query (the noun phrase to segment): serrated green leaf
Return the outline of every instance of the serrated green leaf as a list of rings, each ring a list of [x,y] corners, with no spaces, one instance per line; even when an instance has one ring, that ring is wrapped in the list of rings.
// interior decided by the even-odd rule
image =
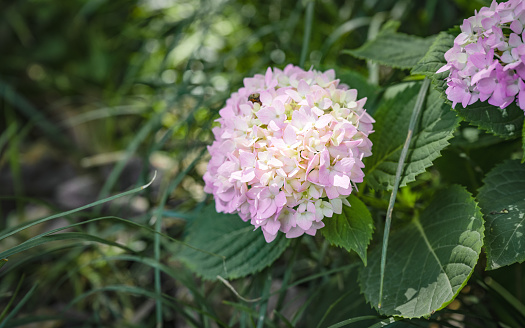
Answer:
[[[377,190],[382,189],[392,189],[394,183],[397,166],[405,140],[412,111],[414,107],[420,87],[419,83],[399,93],[393,98],[382,104],[375,115],[376,123],[374,127],[376,131],[369,137],[373,143],[373,155],[365,159],[365,178],[371,187]],[[447,140],[451,138],[455,129],[459,123],[459,119],[453,111],[445,104],[436,91],[430,90],[420,116],[420,120],[415,130],[405,164],[400,186],[404,186],[408,183],[415,180],[416,176],[424,172],[440,154],[441,150],[449,144]]]
[[[285,234],[279,233],[273,242],[267,244],[261,230],[254,231],[254,226],[242,220],[238,215],[217,213],[213,204],[204,209],[199,218],[190,226],[188,235],[185,242],[196,249],[188,248],[183,249],[179,256],[184,263],[198,275],[209,280],[215,280],[218,274],[227,279],[234,279],[258,272],[270,265],[279,257],[289,244],[289,239],[285,239]]]
[[[455,105],[455,109],[463,119],[476,126],[491,133],[504,138],[512,138],[519,137],[524,123],[524,118],[523,111],[514,103],[503,109],[491,105],[486,102],[477,102],[464,108],[459,104]],[[437,74],[435,72],[440,68],[447,63],[444,57],[445,52],[452,48],[455,36],[445,32],[441,32],[427,53],[412,70],[412,74],[423,74],[432,78],[434,87],[441,95],[443,99],[447,99],[445,91],[447,87],[445,79],[449,75],[448,71]],[[447,100],[448,105],[452,103]]]
[[[430,46],[427,52],[418,62],[414,67],[410,73],[414,75],[418,74],[422,74],[431,78],[435,76],[436,71],[446,64],[446,61],[444,57],[444,53],[450,49],[453,45],[454,40],[454,36],[449,34],[450,33],[442,32],[438,34],[438,35]],[[440,74],[439,78],[442,80],[448,76],[448,71]]]
[[[351,50],[344,50],[343,52],[358,58],[368,60],[392,67],[404,69],[409,69],[416,65],[425,54],[434,41],[435,37],[423,38],[411,35],[395,32],[396,26],[391,24],[379,32],[376,38],[367,42],[359,48]]]
[[[506,138],[515,138],[520,136],[524,121],[524,112],[514,103],[503,109],[491,105],[486,102],[481,103],[479,101],[464,108],[459,104],[455,107],[460,116],[470,123],[501,137]]]
[[[320,230],[328,241],[337,246],[342,247],[349,251],[355,250],[366,266],[367,262],[366,253],[374,229],[372,216],[365,204],[352,194],[348,199],[352,207],[344,206],[341,214],[334,214],[332,218],[324,218],[325,227]]]
[[[378,311],[382,314],[413,318],[427,316],[444,307],[454,299],[470,277],[478,260],[483,242],[483,219],[480,211],[471,195],[462,187],[455,185],[437,193],[433,200],[420,216],[415,218],[407,225],[393,232],[390,237],[388,257],[386,263],[383,297],[383,302]],[[381,247],[376,247],[369,255],[369,265],[360,272],[360,283],[366,298],[374,307],[378,308],[379,294]]]
[[[520,164],[518,160],[509,160],[497,166],[489,172],[484,180],[485,184],[479,191],[478,200],[486,221],[485,245],[487,256],[487,269],[492,270],[504,266],[525,261],[525,165]]]

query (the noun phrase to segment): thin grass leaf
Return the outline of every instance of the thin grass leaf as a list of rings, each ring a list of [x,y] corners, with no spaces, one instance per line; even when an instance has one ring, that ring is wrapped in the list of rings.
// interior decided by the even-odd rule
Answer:
[[[34,292],[38,284],[35,284],[25,295],[15,307],[5,318],[0,324],[0,328],[4,328],[5,324],[11,320],[20,310],[25,304],[27,302]]]
[[[328,37],[321,48],[322,54],[322,58],[324,58],[328,52],[328,51],[333,44],[346,34],[347,34],[359,28],[366,26],[370,23],[371,19],[368,17],[358,17],[347,21],[335,29]]]
[[[189,322],[199,328],[200,324],[179,305],[181,302],[174,298],[164,294],[159,295],[156,293],[139,287],[123,285],[111,285],[98,288],[92,289],[76,297],[66,306],[65,310],[70,309],[73,305],[90,296],[97,293],[109,291],[123,293],[138,295],[146,297],[151,299],[160,300],[164,304],[173,309],[186,318],[185,319]],[[220,323],[224,326],[224,323],[217,321]]]
[[[420,112],[424,102],[431,79],[425,78],[420,90],[410,121],[406,140],[401,153],[396,172],[396,174],[387,212],[383,238],[383,245],[381,259],[380,284],[379,293],[379,301],[378,308],[381,308],[383,293],[383,286],[388,242],[393,210],[399,186],[401,179],[401,175],[408,150],[414,131],[415,125],[418,120]]]
[[[108,202],[115,199],[129,195],[141,191],[150,186],[156,177],[156,171],[151,181],[144,185],[130,190],[98,201],[89,204],[72,210],[60,213],[40,219],[31,222],[23,225],[22,226],[10,231],[3,231],[0,236],[0,240],[2,240],[28,228],[57,218],[67,216],[74,213]]]
[[[400,319],[397,319],[392,317],[390,318],[389,318],[382,320],[381,321],[370,326],[368,327],[371,328],[379,328],[387,326],[392,323],[393,323]]]
[[[300,67],[304,67],[305,62],[308,51],[310,41],[313,22],[313,16],[315,0],[310,0],[306,5],[305,26],[301,52],[299,64]]]
[[[148,136],[150,132],[155,130],[155,128],[160,122],[162,116],[168,107],[167,107],[162,111],[157,113],[151,118],[148,121],[137,133],[126,149],[125,154],[121,160],[114,166],[111,172],[101,190],[99,194],[99,198],[103,198],[107,196],[112,188],[116,183],[118,178],[122,172],[126,164],[131,157],[137,150],[139,146],[147,136]]]
[[[486,277],[484,280],[487,286],[491,288],[497,293],[509,304],[513,307],[525,318],[525,305],[521,302],[513,295],[506,289],[491,277]]]
[[[136,253],[133,250],[121,244],[114,242],[106,240],[97,236],[92,235],[84,233],[67,232],[63,233],[45,236],[33,240],[29,240],[9,249],[5,251],[0,253],[0,257],[5,258],[26,250],[51,242],[56,241],[76,239],[84,241],[91,241],[100,243],[105,244],[111,246],[115,246],[132,253]]]
[[[70,128],[87,123],[92,121],[110,117],[129,115],[137,115],[142,113],[147,110],[147,106],[128,105],[124,106],[106,107],[89,111],[85,113],[81,113],[62,122],[59,125]]]
[[[342,327],[348,325],[352,323],[368,320],[378,319],[382,318],[380,316],[368,315],[370,316],[365,316],[357,317],[345,320],[333,325],[332,325],[327,328],[337,328]]]
[[[2,152],[2,148],[6,145],[9,140],[11,140],[16,133],[18,129],[18,125],[16,121],[14,121],[9,124],[7,128],[0,136],[0,153]]]
[[[8,103],[15,108],[19,109],[29,121],[33,123],[38,127],[55,142],[64,146],[70,146],[69,139],[63,137],[63,133],[38,110],[32,105],[22,96],[0,78],[0,97],[4,99]]]
[[[80,327],[80,324],[89,325],[93,325],[95,323],[90,321],[85,318],[80,318],[77,316],[55,315],[31,315],[29,316],[15,319],[11,320],[6,324],[5,328],[20,327],[20,326],[27,327],[31,327],[35,326],[38,327],[47,325],[43,324],[37,326],[35,325],[49,321],[57,321],[66,322],[69,324],[77,324],[73,327]]]
[[[352,291],[347,291],[342,295],[334,302],[328,308],[319,322],[316,327],[319,328],[321,328],[322,325],[325,320],[336,305],[342,301],[345,297],[349,295]]]
[[[203,148],[199,154],[186,169],[179,173],[179,174],[170,184],[163,194],[157,210],[155,225],[155,231],[157,232],[154,236],[154,257],[157,262],[160,262],[160,233],[162,225],[162,214],[169,195],[175,190],[182,181],[185,176],[191,171],[206,151],[206,148]],[[157,268],[154,269],[155,288],[156,292],[160,295],[161,291],[161,281],[160,270]],[[162,314],[162,305],[157,299],[156,309],[156,313],[157,325],[161,325],[163,315]]]
[[[23,274],[20,279],[18,284],[11,298],[0,315],[0,323],[5,318],[19,291],[25,278],[25,275]],[[7,261],[6,259],[3,260]]]
[[[294,328],[294,327],[290,321],[282,314],[276,310],[274,310],[273,313],[274,314],[276,318],[280,319],[286,326],[288,328]]]
[[[266,320],[266,315],[268,304],[269,301],[265,301],[260,305],[257,328],[263,328]],[[263,291],[263,297],[268,297],[270,290],[272,279],[271,269],[269,269],[267,273],[267,276],[264,284]]]

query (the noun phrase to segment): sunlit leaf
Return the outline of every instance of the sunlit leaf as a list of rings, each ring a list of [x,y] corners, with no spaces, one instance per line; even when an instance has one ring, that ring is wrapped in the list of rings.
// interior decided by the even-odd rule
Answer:
[[[480,255],[483,237],[483,222],[481,213],[471,195],[463,187],[453,186],[439,192],[424,211],[405,226],[391,233],[386,264],[382,307],[378,309],[381,314],[413,318],[427,316],[447,305],[454,299],[471,275]],[[362,270],[360,277],[361,286],[366,298],[374,307],[378,308],[380,273],[381,247],[376,247],[369,255],[369,265]]]

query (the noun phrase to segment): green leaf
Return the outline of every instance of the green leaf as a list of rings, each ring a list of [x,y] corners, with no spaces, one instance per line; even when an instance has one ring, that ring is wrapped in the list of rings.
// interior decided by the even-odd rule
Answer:
[[[522,141],[523,153],[521,163],[525,163],[525,121],[524,123],[522,133]]]
[[[431,78],[439,78],[439,80],[442,80],[448,76],[448,71],[441,73],[436,76],[436,71],[446,64],[446,61],[444,57],[445,52],[452,48],[454,40],[454,36],[446,32],[441,32],[437,36],[425,55],[424,55],[414,67],[410,73],[414,75],[418,74],[422,74]]]
[[[383,297],[383,303],[379,309],[380,314],[414,318],[427,316],[444,307],[454,299],[470,277],[478,260],[481,251],[483,236],[483,219],[480,211],[471,195],[462,187],[455,185],[437,193],[433,200],[420,216],[415,218],[404,227],[392,232],[389,244],[390,249],[386,264]],[[379,294],[381,247],[376,247],[369,255],[369,265],[361,270],[360,281],[361,287],[367,299],[374,307],[378,307]]]
[[[503,109],[491,105],[486,102],[481,103],[479,101],[464,108],[459,104],[455,107],[460,116],[470,123],[501,137],[506,138],[515,138],[520,136],[524,121],[524,112],[514,103]]]
[[[367,42],[359,48],[352,50],[345,50],[344,52],[358,58],[375,62],[388,66],[404,69],[409,69],[416,65],[425,54],[434,41],[435,37],[423,38],[396,32],[399,23],[395,22],[388,22],[385,26],[374,39]]]
[[[420,89],[420,83],[406,89],[382,104],[375,115],[376,123],[374,127],[376,132],[372,133],[370,138],[374,145],[372,149],[373,155],[365,159],[365,178],[371,187],[377,190],[382,189],[392,189],[394,183],[397,166],[405,140],[411,115]],[[454,112],[445,104],[436,91],[430,90],[420,116],[420,121],[416,127],[404,166],[404,173],[401,180],[400,186],[404,186],[408,183],[415,180],[416,176],[424,172],[440,154],[441,150],[449,144],[447,140],[451,138],[459,122]]]
[[[217,213],[213,204],[203,210],[200,216],[191,226],[185,242],[195,248],[184,248],[179,256],[186,265],[198,275],[206,279],[215,280],[218,274],[227,279],[234,279],[258,272],[270,265],[279,257],[289,244],[289,239],[285,239],[285,234],[279,233],[273,242],[267,243],[260,228],[254,232],[254,226],[248,222],[244,222],[238,215]]]
[[[325,227],[321,229],[322,233],[331,244],[344,248],[349,251],[355,250],[366,266],[367,263],[366,252],[371,239],[374,228],[372,216],[365,204],[352,194],[348,199],[352,207],[344,206],[341,214],[334,214],[332,218],[324,218]]]
[[[504,138],[514,138],[520,136],[524,120],[523,111],[514,103],[503,109],[491,105],[486,102],[477,102],[464,108],[459,104],[455,105],[455,109],[463,119],[476,126],[491,133]],[[445,92],[447,85],[444,79],[450,75],[448,71],[438,74],[434,74],[437,70],[447,63],[444,57],[445,52],[453,46],[455,36],[445,32],[441,32],[438,36],[427,53],[412,70],[412,74],[423,74],[432,78],[435,89],[439,91],[444,99],[447,99]],[[452,103],[447,100],[448,105]]]
[[[484,185],[479,191],[478,200],[486,221],[485,245],[487,256],[487,269],[491,270],[504,266],[525,261],[525,165],[520,164],[518,160],[509,160],[497,166],[489,172],[484,180]]]

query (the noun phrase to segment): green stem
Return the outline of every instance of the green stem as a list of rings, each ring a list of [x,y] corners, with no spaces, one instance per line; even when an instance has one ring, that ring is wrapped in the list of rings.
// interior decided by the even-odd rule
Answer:
[[[429,78],[425,78],[418,95],[410,121],[407,135],[398,164],[394,183],[386,215],[386,219],[383,237],[383,242],[380,273],[380,287],[378,308],[381,308],[383,293],[384,274],[385,270],[389,234],[391,223],[393,210],[404,166],[404,164],[415,127],[416,122],[418,121],[420,112],[424,102],[430,82]]]
[[[306,57],[308,51],[311,34],[312,27],[313,23],[313,18],[314,6],[315,0],[310,0],[306,6],[305,29],[303,40],[301,53],[299,65],[301,67],[303,67],[305,63]]]

